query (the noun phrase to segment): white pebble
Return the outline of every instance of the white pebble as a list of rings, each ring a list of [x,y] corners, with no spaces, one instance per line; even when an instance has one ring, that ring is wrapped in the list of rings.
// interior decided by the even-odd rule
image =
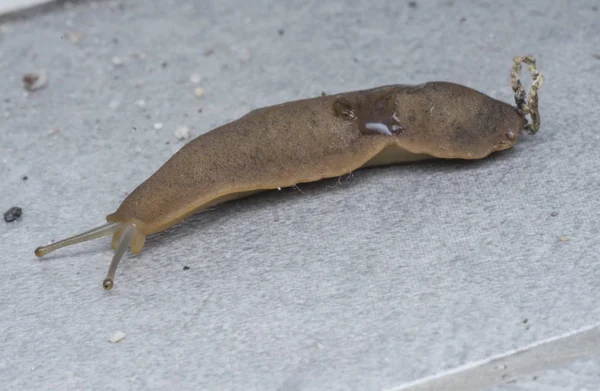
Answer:
[[[176,130],[174,134],[177,139],[180,140],[184,140],[189,138],[190,136],[189,128],[186,126],[182,126]]]
[[[141,99],[137,101],[136,100],[136,105],[141,108],[143,108],[147,105],[146,104],[145,100]]]
[[[204,96],[205,92],[204,88],[200,87],[196,87],[198,88],[195,88],[194,92],[196,96],[197,97],[199,98]]]
[[[249,61],[251,56],[249,51],[248,50],[244,48],[241,48],[236,51],[241,62],[246,63]]]
[[[126,334],[120,331],[116,331],[110,335],[109,341],[112,343],[117,343],[124,339],[126,335]]]
[[[163,125],[162,123],[155,123],[154,125],[154,129],[158,130],[162,129]]]
[[[115,67],[122,66],[123,64],[123,60],[120,58],[115,56],[115,57],[112,58],[112,63]]]
[[[201,79],[201,76],[199,74],[195,73],[191,75],[190,78],[191,83],[196,84],[200,83]]]

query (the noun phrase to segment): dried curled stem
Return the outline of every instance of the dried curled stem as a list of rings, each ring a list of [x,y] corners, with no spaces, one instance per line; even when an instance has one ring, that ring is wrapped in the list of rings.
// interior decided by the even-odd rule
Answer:
[[[531,134],[535,134],[540,129],[540,116],[538,106],[538,97],[537,90],[543,85],[544,79],[543,75],[538,71],[535,58],[532,56],[515,56],[513,60],[514,61],[511,73],[511,85],[515,95],[515,101],[518,109],[525,115],[530,114],[532,123],[526,125],[525,130]],[[525,99],[527,98],[524,87],[520,80],[520,74],[522,67],[522,63],[528,64],[529,71],[531,74],[533,81],[528,93],[529,97],[528,101]]]

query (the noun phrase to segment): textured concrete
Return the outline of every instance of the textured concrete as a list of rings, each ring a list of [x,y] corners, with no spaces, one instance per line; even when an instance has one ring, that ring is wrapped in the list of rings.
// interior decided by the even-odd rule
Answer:
[[[405,388],[435,376],[446,376],[449,385],[463,367],[600,323],[600,154],[600,95],[600,14],[597,1],[562,2],[342,1],[150,1],[66,3],[23,18],[4,19],[0,31],[0,212],[19,205],[24,213],[18,221],[0,224],[0,380],[6,389],[391,390]],[[140,256],[126,256],[117,274],[115,290],[107,293],[100,288],[112,253],[107,238],[66,249],[39,260],[32,255],[35,247],[102,224],[123,198],[183,145],[173,133],[187,124],[193,137],[261,106],[299,98],[388,84],[446,80],[462,83],[512,103],[508,77],[513,55],[534,54],[547,81],[540,93],[542,128],[538,135],[526,138],[513,150],[476,163],[436,162],[358,171],[347,178],[252,197],[211,210],[166,233],[150,239]],[[598,369],[598,355],[538,370],[516,379],[492,378],[483,388],[546,390],[545,378],[560,377],[559,389],[577,389],[582,377]],[[28,94],[20,84],[23,72],[47,72],[48,86]],[[107,341],[116,330],[127,334],[118,344]],[[198,85],[206,91],[201,99],[193,94]]]

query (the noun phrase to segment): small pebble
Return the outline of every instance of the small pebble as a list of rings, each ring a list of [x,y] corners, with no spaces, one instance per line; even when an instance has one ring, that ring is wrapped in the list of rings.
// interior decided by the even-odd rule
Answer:
[[[26,175],[22,177],[23,182],[24,181],[27,181],[28,180],[28,176]]]
[[[194,90],[195,95],[199,98],[204,96],[205,91],[204,88],[200,87],[198,87]]]
[[[77,43],[81,41],[83,37],[83,33],[79,32],[68,32],[66,35],[72,43]]]
[[[26,90],[31,91],[38,90],[43,88],[47,85],[48,79],[47,81],[47,76],[45,71],[41,71],[37,74],[33,73],[28,73],[23,75],[22,80],[23,86]]]
[[[112,58],[112,64],[116,67],[122,66],[123,64],[123,60],[120,58],[116,56]]]
[[[187,126],[183,126],[179,128],[174,132],[175,137],[179,140],[184,140],[189,138],[190,136],[189,128]]]
[[[183,270],[188,270],[191,268],[189,266],[185,266],[184,265]]]
[[[190,82],[194,84],[199,84],[201,80],[201,76],[198,74],[195,73],[190,76]]]
[[[16,207],[11,207],[9,210],[4,213],[4,221],[7,223],[13,222],[20,218],[22,215],[22,208],[18,207],[14,206]]]
[[[57,128],[53,128],[55,129],[51,129],[48,131],[48,135],[54,135],[59,133],[59,129]]]
[[[551,216],[554,217],[558,216],[559,213],[555,211],[551,213]]]
[[[154,129],[159,130],[163,128],[163,124],[161,123],[155,123],[154,125]]]
[[[146,103],[144,99],[141,99],[135,102],[138,107],[143,108],[146,106]]]
[[[251,56],[249,51],[247,49],[243,48],[238,50],[238,56],[239,58],[242,63],[247,63],[250,59]]]
[[[560,236],[559,239],[561,242],[566,242],[570,240],[571,239],[567,236]]]
[[[117,343],[121,341],[125,338],[126,334],[120,331],[116,331],[110,335],[109,340],[112,343]]]

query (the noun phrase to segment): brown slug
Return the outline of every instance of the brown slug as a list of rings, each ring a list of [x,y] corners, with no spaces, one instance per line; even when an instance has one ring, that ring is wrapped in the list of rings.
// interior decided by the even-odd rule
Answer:
[[[113,235],[112,246],[116,250],[102,286],[107,290],[113,287],[116,268],[128,246],[136,254],[142,251],[146,236],[165,230],[200,210],[257,192],[345,175],[363,167],[392,164],[433,158],[452,159],[482,159],[494,152],[511,148],[517,143],[523,130],[533,134],[539,130],[540,120],[537,105],[537,91],[545,80],[537,70],[534,57],[514,57],[511,82],[515,95],[516,107],[490,97],[471,88],[448,82],[429,82],[418,85],[392,85],[289,102],[255,110],[236,120],[201,135],[184,146],[150,177],[129,194],[116,211],[106,217],[107,223],[89,231],[35,250],[38,257],[60,248],[109,235]],[[523,62],[528,64],[533,80],[527,102],[524,88],[519,79]],[[525,115],[531,115],[532,124],[528,123]]]

